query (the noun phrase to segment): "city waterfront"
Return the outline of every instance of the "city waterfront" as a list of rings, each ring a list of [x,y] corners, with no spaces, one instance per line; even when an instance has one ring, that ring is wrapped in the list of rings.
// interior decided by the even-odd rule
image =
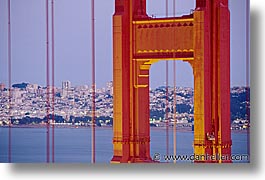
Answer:
[[[90,94],[92,90],[88,85],[76,86],[72,86],[70,81],[62,82],[62,88],[54,87],[54,106],[51,101],[47,102],[46,87],[42,87],[37,84],[22,83],[18,84],[14,84],[11,90],[12,94],[11,102],[9,102],[9,92],[5,85],[0,83],[0,126],[8,125],[11,117],[12,125],[17,125],[22,126],[27,125],[46,124],[47,120],[47,103],[50,107],[54,107],[54,111],[49,107],[49,119],[52,125],[53,112],[56,125],[66,125],[89,126],[91,125],[92,99]],[[246,87],[234,87],[230,89],[231,96],[231,128],[235,130],[241,129],[245,129],[249,128],[248,113],[250,106],[250,101],[245,97],[250,93],[250,89]],[[194,89],[190,87],[176,87],[176,106],[175,104],[177,126],[182,127],[191,127],[194,122]],[[113,82],[108,82],[105,87],[96,89],[96,126],[113,126]],[[150,124],[153,126],[165,126],[166,120],[166,106],[167,102],[165,85],[150,90],[149,97],[150,95]],[[170,98],[168,98],[168,114],[169,126],[173,126],[174,122],[174,87],[168,87],[168,93]]]
[[[91,163],[91,128],[71,128],[55,128],[55,163]],[[12,128],[12,162],[17,163],[46,163],[46,128]],[[96,163],[109,163],[113,155],[113,149],[112,140],[113,134],[111,127],[98,127],[96,130]],[[166,136],[165,138],[166,133],[165,128],[151,127],[151,157],[158,153],[163,157],[166,153]],[[193,150],[192,144],[193,142],[193,131],[177,131],[177,155],[193,155]],[[232,155],[247,155],[247,132],[242,130],[240,131],[232,131],[232,139],[233,143],[232,148]],[[1,139],[0,144],[0,162],[4,163],[8,162],[8,128],[0,127],[0,135]],[[173,155],[173,146],[172,148],[173,140],[172,129],[169,130],[169,155]],[[245,160],[243,161],[234,161],[235,163],[246,162]],[[184,161],[183,162],[189,163],[192,161]],[[163,159],[161,159],[162,163]]]

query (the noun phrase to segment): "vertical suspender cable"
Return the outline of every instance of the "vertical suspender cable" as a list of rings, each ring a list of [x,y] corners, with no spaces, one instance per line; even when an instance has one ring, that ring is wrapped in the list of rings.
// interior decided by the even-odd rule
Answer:
[[[11,108],[12,94],[11,85],[12,81],[11,72],[11,53],[12,53],[11,48],[11,0],[8,0],[8,80],[9,92],[8,96],[9,98],[8,102],[9,104],[8,111],[9,109],[9,126],[8,143],[8,161],[10,164],[12,159],[11,156],[12,152],[11,147],[12,149],[11,145],[12,141],[11,142],[12,136],[11,128],[12,124],[12,119]]]
[[[55,136],[55,118],[55,81],[54,83],[55,77],[55,57],[54,40],[54,0],[52,0],[52,20],[51,18],[52,24],[52,163],[56,162],[55,161]]]
[[[166,128],[166,152],[168,156],[169,154],[169,123],[168,112],[168,108],[169,104],[168,99],[169,94],[168,89],[168,61],[166,61],[166,99],[165,112]],[[166,0],[166,17],[168,17],[168,0]]]
[[[173,97],[174,101],[173,106],[173,116],[174,120],[173,133],[173,150],[174,156],[175,158],[177,153],[176,147],[177,149],[177,142],[176,135],[177,137],[176,130],[176,107],[177,103],[176,98],[176,62],[174,59],[173,64],[173,78],[174,90],[173,94],[174,93]],[[173,14],[174,18],[176,14],[175,10],[176,6],[176,2],[177,1],[173,0]],[[174,36],[173,37],[175,41],[175,31],[174,33]],[[174,163],[176,163],[176,161],[174,157]]]
[[[246,3],[246,88],[247,86],[246,93],[246,102],[249,102],[250,104],[250,86],[249,77],[250,69],[249,71],[250,65],[250,0],[247,0]],[[247,129],[247,153],[249,157],[248,160],[250,163],[250,126]],[[246,106],[247,119],[250,125],[250,106],[248,103]]]
[[[46,113],[47,119],[46,126],[47,130],[46,139],[47,142],[46,147],[46,151],[47,155],[46,158],[46,162],[49,163],[50,159],[50,153],[49,130],[49,109],[50,104],[49,101],[49,85],[50,87],[49,80],[49,13],[49,9],[48,4],[49,6],[49,0],[46,0]]]
[[[169,15],[168,13],[168,9],[169,3],[168,5],[168,0],[166,0],[166,17],[170,16]]]
[[[95,7],[94,0],[91,0],[91,6],[92,24],[92,59],[92,131],[91,129],[92,135],[91,133],[92,141],[92,148],[91,163],[95,163],[95,108],[96,110],[95,105],[95,13],[94,11]]]

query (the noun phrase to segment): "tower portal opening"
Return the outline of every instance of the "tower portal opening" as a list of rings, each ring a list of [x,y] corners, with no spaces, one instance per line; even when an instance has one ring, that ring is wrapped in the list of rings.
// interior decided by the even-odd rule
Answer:
[[[186,151],[192,149],[192,146],[194,137],[192,133],[186,133],[188,132],[192,132],[194,120],[194,84],[193,71],[191,65],[187,62],[181,60],[177,61],[168,61],[168,96],[166,99],[166,62],[162,61],[152,64],[150,71],[150,91],[149,95],[150,99],[150,122],[151,144],[150,142],[151,150],[151,155],[158,153],[165,155],[174,155],[174,146],[176,146],[176,154],[193,154],[193,150],[189,152]],[[163,142],[158,146],[151,142]],[[174,63],[176,72],[175,77],[175,84],[174,81]],[[167,105],[168,107],[168,114],[166,115]],[[161,163],[166,160],[160,159]],[[167,139],[169,143],[167,148]],[[175,127],[177,131],[173,131]],[[175,109],[173,108],[175,103]],[[174,124],[176,120],[176,124]]]

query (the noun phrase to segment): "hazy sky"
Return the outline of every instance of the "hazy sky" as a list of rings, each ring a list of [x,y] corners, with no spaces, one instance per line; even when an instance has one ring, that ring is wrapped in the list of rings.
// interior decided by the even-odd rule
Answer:
[[[73,85],[91,84],[91,23],[90,0],[55,0],[55,59],[55,76],[56,86],[61,86],[61,82],[65,80],[70,80]],[[12,0],[12,6],[12,83],[25,82],[36,83],[45,86],[46,82],[45,66],[46,58],[45,4],[45,0]],[[95,0],[96,11],[96,80],[98,88],[104,86],[107,82],[112,80],[112,16],[114,12],[114,0]],[[230,0],[231,22],[231,86],[245,85],[245,50],[246,33],[245,30],[245,5],[246,0]],[[0,82],[7,84],[7,0],[0,0]],[[193,86],[193,79],[192,70],[188,63],[181,62],[177,62],[177,86]],[[151,71],[151,87],[156,87],[165,84],[165,62],[160,62],[152,66]],[[165,0],[148,0],[148,15],[154,14],[157,17],[165,15]],[[195,7],[195,0],[176,0],[178,15],[187,14]],[[172,0],[169,0],[170,4],[170,14],[172,11]],[[173,67],[170,65],[170,76],[172,77],[172,71]],[[172,78],[169,78],[170,84],[173,84]]]

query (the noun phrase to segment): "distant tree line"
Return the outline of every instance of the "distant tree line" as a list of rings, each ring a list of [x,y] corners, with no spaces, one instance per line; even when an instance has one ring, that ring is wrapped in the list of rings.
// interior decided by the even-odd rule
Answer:
[[[24,117],[20,119],[16,119],[12,118],[11,120],[12,124],[21,125],[26,125],[39,124],[47,122],[47,117],[42,118],[25,116],[26,117]],[[71,124],[80,123],[86,123],[90,122],[92,118],[89,116],[82,117],[78,117],[70,116],[70,118],[71,119],[67,120],[61,116],[55,115],[54,118],[55,122],[58,123],[73,123]],[[108,125],[112,125],[113,123],[113,118],[104,116],[99,116],[101,117],[96,117],[95,122],[97,126],[101,126],[100,120],[102,123],[102,121]],[[53,120],[52,115],[49,115],[49,120]],[[5,122],[4,125],[6,125]]]

